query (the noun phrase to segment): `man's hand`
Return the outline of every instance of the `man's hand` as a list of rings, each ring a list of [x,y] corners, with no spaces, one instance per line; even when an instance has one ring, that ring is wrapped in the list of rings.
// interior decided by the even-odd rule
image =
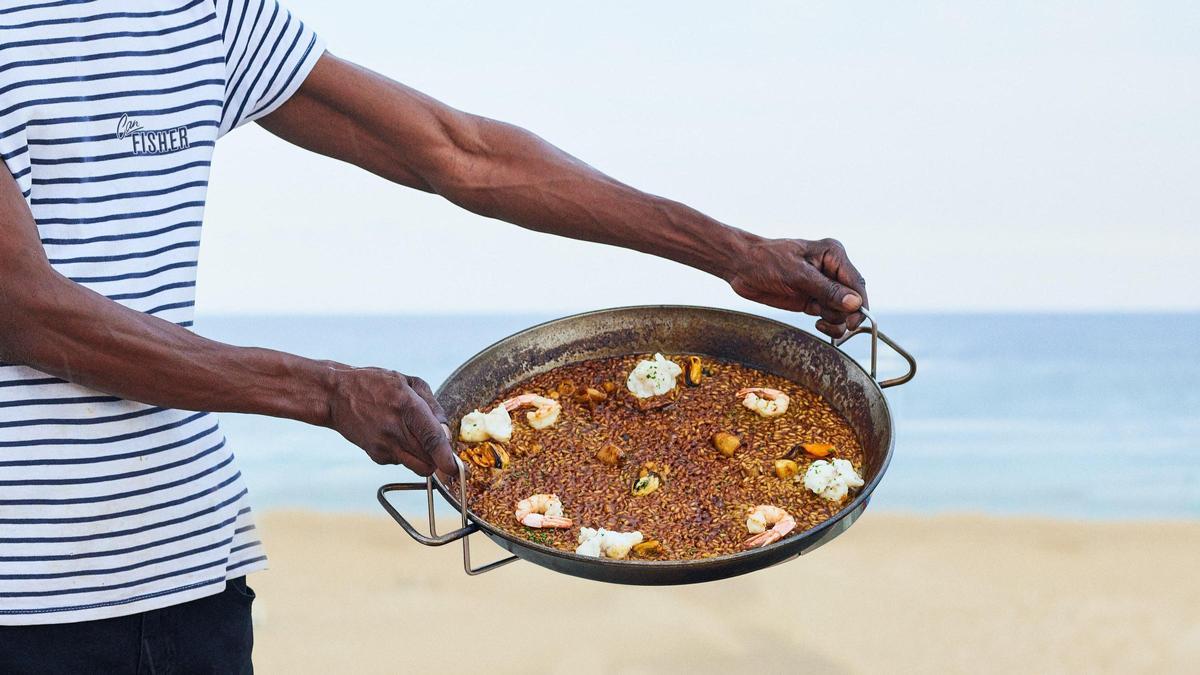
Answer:
[[[426,382],[418,378],[379,368],[350,368],[334,371],[328,425],[363,450],[378,464],[403,464],[420,475],[427,476],[437,469],[448,475],[456,475],[457,469],[450,443],[446,415]]]
[[[445,414],[425,382],[387,370],[351,367],[331,361],[318,361],[271,350],[232,346],[209,340],[167,321],[129,309],[64,277],[51,267],[39,237],[37,226],[16,182],[0,162],[0,320],[0,360],[28,365],[46,373],[123,398],[169,408],[272,415],[334,428],[381,464],[403,463],[424,476],[436,469],[453,474],[457,467],[449,442]]]
[[[763,239],[749,246],[740,266],[728,278],[731,287],[742,297],[778,308],[801,312],[820,317],[815,327],[832,337],[837,338],[858,327],[864,318],[858,310],[868,306],[864,279],[849,260],[843,246],[836,240]]]

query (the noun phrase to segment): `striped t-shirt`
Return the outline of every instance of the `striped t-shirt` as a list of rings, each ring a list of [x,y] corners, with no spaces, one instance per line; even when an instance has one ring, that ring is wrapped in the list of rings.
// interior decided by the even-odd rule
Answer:
[[[324,50],[316,36],[274,0],[7,0],[0,4],[0,155],[26,197],[50,262],[59,273],[125,306],[186,327],[192,326],[198,247],[213,145],[222,134],[274,110],[296,90]],[[0,624],[62,623],[118,616],[171,605],[222,591],[226,580],[266,566],[249,512],[246,489],[214,416],[206,413],[166,409],[105,395],[17,364],[0,364]]]

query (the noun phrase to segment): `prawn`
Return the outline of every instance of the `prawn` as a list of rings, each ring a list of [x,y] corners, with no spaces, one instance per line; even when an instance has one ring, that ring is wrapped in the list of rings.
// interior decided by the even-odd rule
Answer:
[[[569,528],[573,525],[571,519],[564,517],[563,506],[558,496],[553,494],[538,493],[518,502],[516,506],[515,516],[518,521],[524,525],[533,528]]]
[[[736,395],[743,398],[742,405],[763,417],[773,417],[781,415],[787,411],[790,401],[790,396],[779,390],[770,388],[753,387],[740,389]]]
[[[743,543],[746,548],[764,547],[781,539],[792,531],[796,525],[795,519],[784,509],[770,505],[759,505],[752,510],[746,520],[747,530],[753,535]]]
[[[528,412],[526,417],[531,427],[538,430],[547,428],[555,424],[561,411],[561,403],[557,400],[530,393],[526,393],[505,400],[501,404],[509,413],[526,406],[533,406],[535,410]]]

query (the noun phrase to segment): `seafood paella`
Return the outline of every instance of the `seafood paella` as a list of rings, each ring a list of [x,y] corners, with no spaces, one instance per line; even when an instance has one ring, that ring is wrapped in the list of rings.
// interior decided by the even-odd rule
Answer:
[[[469,507],[486,521],[532,543],[578,554],[616,560],[693,560],[725,555],[770,544],[820,524],[835,515],[862,484],[863,452],[848,422],[820,396],[784,378],[737,363],[703,356],[654,354],[595,359],[567,365],[534,376],[460,419],[455,450],[470,468],[466,493]]]

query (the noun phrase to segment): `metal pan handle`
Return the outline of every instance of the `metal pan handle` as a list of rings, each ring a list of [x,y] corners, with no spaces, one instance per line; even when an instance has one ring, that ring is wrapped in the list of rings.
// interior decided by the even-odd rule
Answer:
[[[879,387],[883,389],[907,383],[915,377],[917,366],[916,359],[908,351],[901,347],[880,330],[875,320],[864,308],[860,310],[869,323],[870,327],[860,326],[840,339],[831,339],[831,343],[836,347],[839,347],[855,336],[864,333],[870,333],[871,339],[870,374],[873,379],[877,379],[878,342],[882,342],[902,357],[908,363],[908,371],[900,377],[879,381]]]
[[[470,550],[469,535],[481,530],[477,524],[469,521],[466,512],[466,473],[465,466],[459,458],[455,457],[459,475],[459,501],[462,526],[458,529],[438,536],[435,519],[433,477],[426,478],[425,483],[392,483],[381,486],[377,492],[377,498],[389,515],[416,541],[427,546],[439,546],[459,540],[463,542],[463,564],[465,572],[469,575],[481,574],[517,560],[517,556],[510,556],[476,568],[472,564]],[[429,535],[422,534],[391,504],[387,497],[389,492],[419,490],[424,488],[427,492]]]
[[[443,535],[437,535],[431,509],[429,523],[430,535],[426,535],[417,530],[390,502],[386,496],[389,492],[429,489],[432,497],[431,484],[431,478],[424,482],[402,483],[392,483],[381,486],[377,493],[378,499],[390,516],[416,541],[427,546],[439,546],[456,541],[477,531],[479,527],[473,523]]]

